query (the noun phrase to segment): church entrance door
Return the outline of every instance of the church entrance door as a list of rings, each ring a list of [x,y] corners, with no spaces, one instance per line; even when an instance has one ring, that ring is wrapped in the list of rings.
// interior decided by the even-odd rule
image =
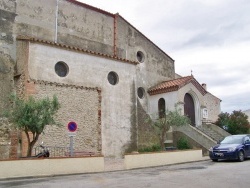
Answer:
[[[189,117],[191,121],[191,125],[194,126],[195,126],[195,108],[193,99],[191,95],[187,93],[186,95],[185,93],[184,102],[184,114],[188,116]]]

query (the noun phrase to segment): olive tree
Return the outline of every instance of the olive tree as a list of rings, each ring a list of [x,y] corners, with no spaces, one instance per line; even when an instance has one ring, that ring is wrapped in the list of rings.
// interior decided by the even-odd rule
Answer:
[[[18,96],[13,95],[11,98],[13,105],[11,109],[5,114],[7,114],[9,119],[17,128],[25,133],[28,141],[27,157],[31,156],[32,152],[32,150],[40,135],[43,131],[47,124],[48,125],[60,125],[59,123],[55,121],[55,116],[57,112],[60,107],[60,105],[56,96],[53,96],[53,99],[50,100],[48,97],[41,99],[35,99],[35,98],[31,96],[27,99],[23,99],[16,97]]]
[[[231,134],[245,134],[249,133],[250,124],[249,124],[248,120],[248,116],[240,110],[238,111],[235,110],[230,114],[226,112],[227,113],[220,113],[216,122],[216,126],[217,125],[229,132]]]
[[[152,125],[155,127],[157,132],[159,136],[159,140],[162,150],[165,150],[165,146],[164,143],[166,139],[166,135],[169,130],[171,126],[183,126],[189,124],[190,124],[190,120],[187,116],[183,115],[181,115],[181,110],[176,108],[172,111],[167,110],[161,117],[155,118],[153,119],[155,120],[151,120]]]

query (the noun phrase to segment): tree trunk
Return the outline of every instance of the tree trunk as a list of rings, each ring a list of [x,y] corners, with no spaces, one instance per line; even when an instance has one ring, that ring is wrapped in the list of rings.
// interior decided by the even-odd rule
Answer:
[[[165,149],[165,144],[164,144],[166,137],[166,130],[164,127],[161,133],[160,140],[161,149],[164,151]]]
[[[166,150],[165,149],[164,139],[161,138],[160,141],[160,143],[162,151]]]
[[[29,144],[31,143],[28,143],[27,156],[27,157],[31,157],[32,153],[32,151],[33,147]]]
[[[27,138],[28,142],[27,157],[31,157],[32,155],[32,151],[34,146],[38,139],[40,134],[32,133],[32,137],[33,137],[31,142],[31,139],[27,131],[25,131]]]

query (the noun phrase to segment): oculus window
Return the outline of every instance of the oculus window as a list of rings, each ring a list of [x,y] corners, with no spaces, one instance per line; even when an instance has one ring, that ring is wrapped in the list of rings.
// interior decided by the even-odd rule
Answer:
[[[55,66],[55,71],[58,76],[63,77],[67,76],[67,75],[69,71],[69,67],[68,66],[65,62],[61,61],[60,61],[56,63]]]
[[[138,51],[136,55],[137,55],[137,60],[141,63],[143,63],[145,59],[145,56],[143,52],[139,51]]]
[[[116,85],[118,82],[119,81],[117,73],[116,73],[112,71],[108,74],[108,80],[111,85]]]
[[[144,88],[140,87],[137,89],[137,94],[140,99],[143,99],[145,95],[145,92]]]

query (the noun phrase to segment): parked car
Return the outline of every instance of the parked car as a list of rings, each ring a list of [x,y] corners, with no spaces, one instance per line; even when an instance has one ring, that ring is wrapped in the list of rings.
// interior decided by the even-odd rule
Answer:
[[[210,148],[209,151],[209,155],[210,159],[214,161],[218,161],[220,159],[233,160],[237,160],[241,162],[245,160],[243,159],[250,157],[250,135],[244,134],[240,135],[233,135],[225,137],[225,138],[216,145],[215,146]]]

